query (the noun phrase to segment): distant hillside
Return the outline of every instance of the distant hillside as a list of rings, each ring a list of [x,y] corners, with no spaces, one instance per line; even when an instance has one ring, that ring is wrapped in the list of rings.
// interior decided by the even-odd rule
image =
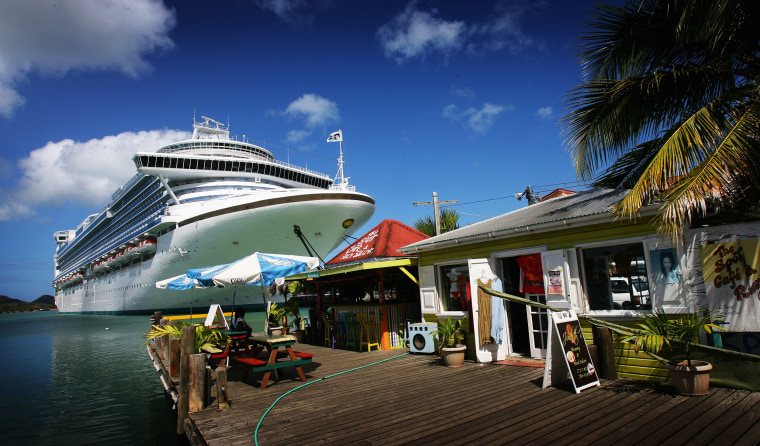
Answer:
[[[44,295],[32,302],[35,303],[41,303],[51,305],[55,305],[55,300],[54,296],[48,295]]]
[[[32,302],[28,302],[8,297],[4,295],[0,295],[0,313],[10,313],[36,311],[45,311],[57,309],[54,303],[54,297],[49,295],[44,295]]]
[[[16,299],[14,299],[4,295],[0,295],[0,304],[6,304],[19,302],[23,302],[23,301]]]

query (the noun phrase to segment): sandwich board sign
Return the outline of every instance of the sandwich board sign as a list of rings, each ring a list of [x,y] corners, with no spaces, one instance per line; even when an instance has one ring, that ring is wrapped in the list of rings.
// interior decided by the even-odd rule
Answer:
[[[218,304],[212,304],[209,309],[204,325],[208,327],[211,326],[216,326],[225,329],[229,329],[228,323],[220,305]]]
[[[551,313],[551,325],[549,331],[543,388],[566,380],[569,373],[576,393],[593,386],[599,386],[599,380],[581,329],[580,323],[574,310]]]

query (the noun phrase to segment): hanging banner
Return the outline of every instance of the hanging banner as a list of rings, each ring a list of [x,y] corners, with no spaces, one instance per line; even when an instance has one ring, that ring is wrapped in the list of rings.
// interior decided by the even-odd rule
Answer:
[[[574,310],[551,313],[551,320],[550,335],[548,341],[543,388],[566,380],[569,372],[576,393],[593,386],[599,386],[599,380],[581,329],[580,323]]]
[[[699,250],[702,263],[702,270],[704,278],[707,303],[709,308],[714,310],[716,314],[723,314],[728,325],[723,327],[730,332],[760,332],[760,240],[755,239],[737,241],[700,246]]]

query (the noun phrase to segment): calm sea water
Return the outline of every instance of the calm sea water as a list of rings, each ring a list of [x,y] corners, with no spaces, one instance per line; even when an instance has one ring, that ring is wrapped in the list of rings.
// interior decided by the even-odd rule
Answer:
[[[187,442],[176,434],[176,411],[172,409],[173,401],[165,392],[144,346],[144,334],[150,327],[150,316],[106,316],[61,314],[52,312],[0,314],[0,343],[3,347],[4,364],[0,365],[0,444],[5,446],[16,445],[59,445],[63,444],[90,445],[114,444],[135,445],[183,445]],[[260,317],[263,327],[263,315],[249,314],[246,318],[250,325]]]

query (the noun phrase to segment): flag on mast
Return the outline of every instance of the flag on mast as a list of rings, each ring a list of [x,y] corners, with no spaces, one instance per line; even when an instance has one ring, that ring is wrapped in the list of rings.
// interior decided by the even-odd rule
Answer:
[[[342,130],[338,130],[338,131],[332,133],[328,136],[327,141],[328,142],[341,142],[342,140]]]

